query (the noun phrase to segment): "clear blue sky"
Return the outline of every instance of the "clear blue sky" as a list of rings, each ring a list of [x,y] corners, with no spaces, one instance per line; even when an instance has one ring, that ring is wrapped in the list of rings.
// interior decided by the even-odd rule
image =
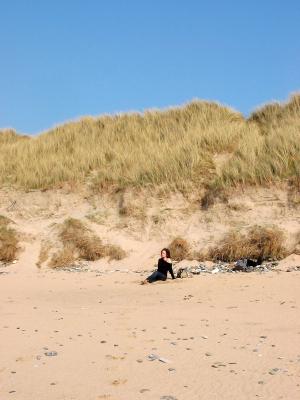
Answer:
[[[68,120],[84,115],[94,115],[182,104],[194,98],[216,100],[229,105],[247,114],[256,106],[270,100],[285,100],[290,93],[300,89],[300,0],[222,0],[216,1],[182,0],[105,0],[48,0],[0,0],[0,127],[12,127],[23,133],[36,133]]]

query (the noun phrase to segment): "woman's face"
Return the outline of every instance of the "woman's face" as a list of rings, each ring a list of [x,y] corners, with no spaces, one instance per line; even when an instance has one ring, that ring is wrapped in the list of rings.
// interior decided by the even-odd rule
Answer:
[[[162,258],[165,258],[167,255],[165,250],[162,250],[161,255]]]

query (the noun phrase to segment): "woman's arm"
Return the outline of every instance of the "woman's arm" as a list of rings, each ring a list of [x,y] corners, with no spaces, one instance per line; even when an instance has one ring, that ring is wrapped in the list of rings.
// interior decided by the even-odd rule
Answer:
[[[169,271],[172,277],[172,279],[175,279],[174,273],[173,272],[171,260],[169,258],[168,260],[170,260],[170,262],[168,261],[169,265],[170,263],[169,268]]]

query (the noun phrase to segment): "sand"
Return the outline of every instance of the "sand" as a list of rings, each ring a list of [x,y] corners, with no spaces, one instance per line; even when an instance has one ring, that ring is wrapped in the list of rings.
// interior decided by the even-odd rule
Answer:
[[[140,275],[130,271],[100,274],[95,271],[77,272],[43,270],[18,264],[0,269],[0,282],[0,400],[100,400],[163,399],[167,400],[204,399],[284,399],[295,400],[300,398],[300,334],[299,299],[300,272],[275,271],[263,274],[250,273],[203,275],[144,286],[139,285]],[[163,359],[148,360],[150,353]],[[282,264],[285,268],[293,263],[291,259]]]

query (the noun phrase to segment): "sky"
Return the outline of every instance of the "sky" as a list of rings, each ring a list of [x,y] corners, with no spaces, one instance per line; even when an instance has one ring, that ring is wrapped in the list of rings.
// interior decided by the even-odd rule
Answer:
[[[64,122],[84,116],[168,107],[183,104],[196,98],[217,101],[230,106],[247,115],[258,106],[273,100],[286,101],[290,94],[300,90],[300,0],[222,0],[217,1],[185,0],[50,0],[0,0],[0,128],[11,127],[21,133],[36,134]]]

